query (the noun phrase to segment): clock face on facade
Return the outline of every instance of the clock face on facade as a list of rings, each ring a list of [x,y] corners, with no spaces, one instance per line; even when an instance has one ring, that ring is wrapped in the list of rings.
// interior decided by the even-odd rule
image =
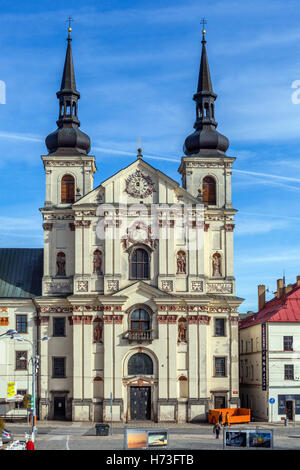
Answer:
[[[149,176],[143,174],[140,170],[136,170],[136,172],[130,175],[126,180],[126,192],[133,197],[138,198],[145,198],[152,194],[154,190],[154,184]]]

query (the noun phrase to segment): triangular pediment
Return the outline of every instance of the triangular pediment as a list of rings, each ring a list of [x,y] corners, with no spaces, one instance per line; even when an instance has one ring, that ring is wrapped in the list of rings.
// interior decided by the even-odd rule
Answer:
[[[173,298],[174,296],[165,292],[142,281],[138,281],[113,294],[114,297],[123,296],[125,296],[129,298],[134,294],[141,294],[150,299],[159,297],[166,298]]]
[[[73,206],[74,208],[82,206],[99,204],[104,203],[127,203],[131,204],[138,203],[152,203],[185,204],[198,203],[200,202],[184,189],[174,180],[142,159],[138,159],[116,173],[104,181],[95,189],[77,201]]]

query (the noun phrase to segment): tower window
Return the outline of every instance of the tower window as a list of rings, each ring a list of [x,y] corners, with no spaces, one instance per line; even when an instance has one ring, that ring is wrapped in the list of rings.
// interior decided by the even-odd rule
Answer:
[[[139,248],[133,251],[130,258],[130,278],[133,279],[149,279],[150,271],[149,255],[147,251],[145,249]]]
[[[62,179],[61,186],[61,203],[73,203],[75,199],[75,184],[73,176],[69,175],[64,175]]]
[[[214,178],[209,176],[206,176],[203,180],[203,203],[209,205],[216,205],[216,182]]]

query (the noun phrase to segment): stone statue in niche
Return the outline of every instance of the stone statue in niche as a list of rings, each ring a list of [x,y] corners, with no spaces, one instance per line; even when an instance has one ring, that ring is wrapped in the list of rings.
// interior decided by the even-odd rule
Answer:
[[[219,253],[215,253],[212,258],[212,276],[215,277],[220,277],[222,276],[221,269],[221,256]]]
[[[96,250],[94,253],[93,258],[93,273],[99,274],[101,275],[103,274],[102,269],[102,253],[100,250]]]
[[[178,328],[178,342],[186,342],[186,321],[183,317],[179,319]]]
[[[177,274],[186,274],[186,256],[185,252],[181,250],[177,254]]]
[[[61,252],[60,251],[57,255],[56,263],[57,269],[57,271],[56,276],[61,276],[65,277],[66,275],[65,266],[66,260],[65,253]]]
[[[95,323],[94,330],[94,343],[101,343],[102,341],[102,321],[99,321]]]

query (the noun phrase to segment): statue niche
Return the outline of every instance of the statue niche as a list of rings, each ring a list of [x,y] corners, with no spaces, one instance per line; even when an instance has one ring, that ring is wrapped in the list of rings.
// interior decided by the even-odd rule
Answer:
[[[221,277],[222,275],[222,263],[221,256],[219,253],[215,253],[212,258],[212,276],[215,277]]]
[[[102,334],[103,332],[102,321],[100,318],[96,318],[94,322],[93,338],[93,342],[96,343],[102,343]]]
[[[61,277],[66,277],[65,265],[66,263],[66,257],[64,252],[60,252],[57,254],[56,261],[56,267],[57,269],[56,276]]]
[[[186,332],[187,334],[186,320],[184,317],[181,317],[178,321],[178,342],[187,342],[187,341]]]
[[[186,255],[185,251],[181,250],[177,252],[177,274],[186,274]]]
[[[96,274],[103,275],[102,266],[102,252],[99,250],[95,250],[93,256],[93,273]]]

